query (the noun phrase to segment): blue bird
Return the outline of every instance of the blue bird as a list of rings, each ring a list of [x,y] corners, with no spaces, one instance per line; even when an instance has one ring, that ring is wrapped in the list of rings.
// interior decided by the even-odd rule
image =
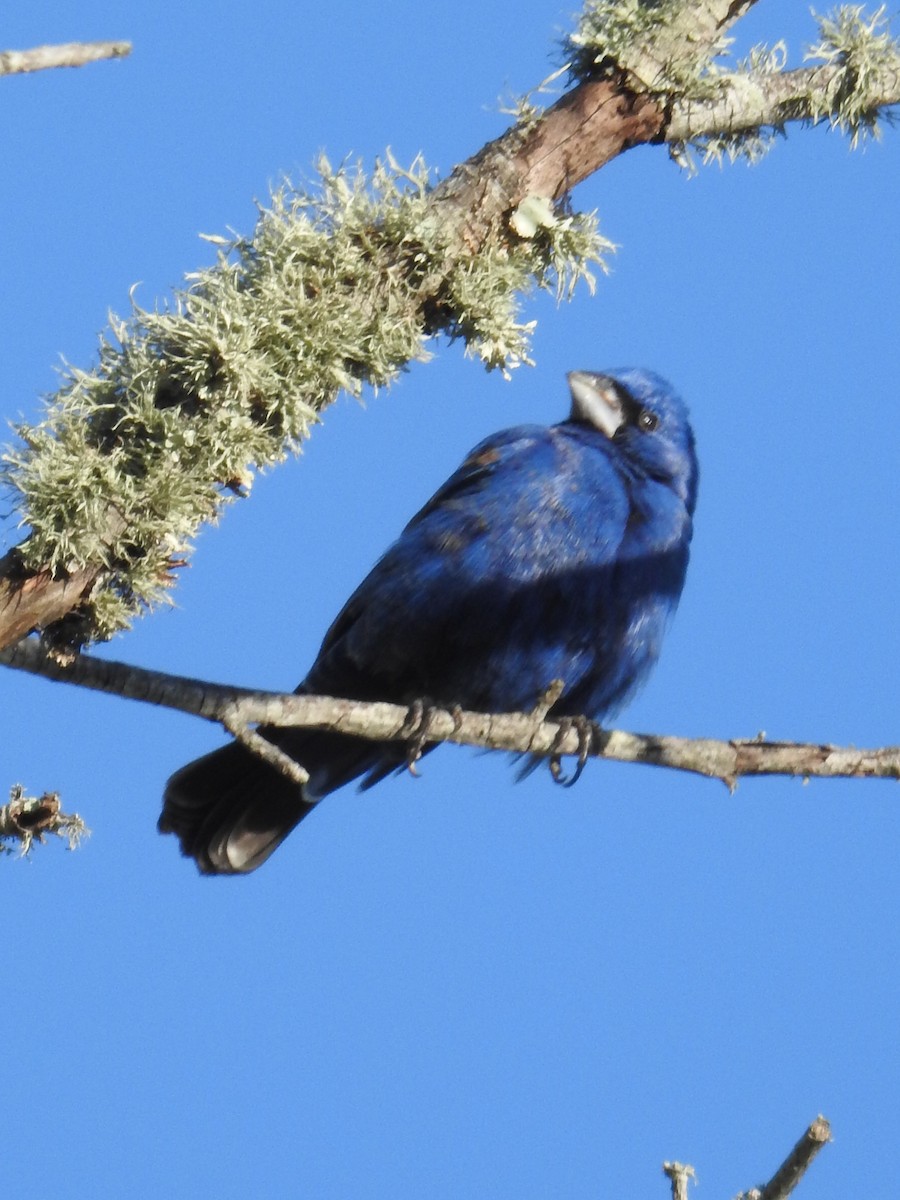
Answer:
[[[551,427],[528,425],[505,430],[484,440],[417,514],[347,602],[326,635],[318,656],[297,692],[412,705],[416,702],[483,712],[530,711],[555,679],[565,683],[550,715],[599,719],[616,711],[644,680],[658,657],[665,628],[677,605],[686,575],[698,478],[693,436],[684,404],[665,380],[646,370],[626,369],[606,373],[572,372],[568,377],[573,405],[568,419]],[[309,782],[301,788],[236,742],[184,766],[168,781],[159,829],[177,834],[183,853],[194,858],[204,874],[246,873],[259,867],[319,799],[361,775],[366,788],[405,764],[408,750],[401,742],[375,742],[322,730],[264,728],[260,732],[309,770]]]

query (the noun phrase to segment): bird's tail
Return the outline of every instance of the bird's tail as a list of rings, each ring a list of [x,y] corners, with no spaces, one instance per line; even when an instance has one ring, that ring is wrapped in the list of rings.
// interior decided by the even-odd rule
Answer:
[[[244,874],[259,867],[313,808],[317,800],[377,765],[383,751],[379,744],[326,731],[298,729],[260,729],[264,735],[307,769],[310,783],[301,787],[236,741],[198,759],[177,771],[168,781],[158,827],[161,832],[177,835],[184,855],[194,858],[202,874]]]

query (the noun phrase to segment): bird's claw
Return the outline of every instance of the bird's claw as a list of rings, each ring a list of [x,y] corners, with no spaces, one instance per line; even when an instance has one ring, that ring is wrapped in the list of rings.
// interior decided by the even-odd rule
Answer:
[[[557,718],[558,730],[551,748],[549,762],[550,772],[554,782],[566,787],[571,787],[579,780],[594,746],[597,728],[593,722],[582,716]],[[569,776],[565,775],[563,769],[561,747],[572,729],[576,731],[578,738],[577,761],[574,772]]]
[[[406,756],[406,767],[410,774],[418,777],[419,773],[416,769],[416,764],[422,757],[433,722],[434,706],[424,699],[417,699],[410,704],[404,721],[399,731],[401,738],[407,739]]]

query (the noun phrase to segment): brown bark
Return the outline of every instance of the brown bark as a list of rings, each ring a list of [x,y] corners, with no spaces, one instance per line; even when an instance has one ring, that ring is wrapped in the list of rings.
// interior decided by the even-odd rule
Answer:
[[[73,610],[85,599],[101,569],[100,565],[87,567],[63,576],[55,577],[49,571],[29,572],[22,567],[16,551],[12,550],[0,559],[0,647],[10,646],[33,630],[46,628]]]
[[[635,145],[653,141],[661,132],[665,114],[651,98],[631,92],[620,75],[617,79],[588,80],[568,92],[527,130],[515,126],[461,165],[434,191],[433,203],[452,223],[463,222],[462,243],[469,252],[475,250],[495,224],[531,194],[557,199],[623,151]]]

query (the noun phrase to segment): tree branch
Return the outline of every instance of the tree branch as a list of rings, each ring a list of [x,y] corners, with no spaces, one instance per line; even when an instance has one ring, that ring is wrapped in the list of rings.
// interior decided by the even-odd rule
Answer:
[[[605,244],[586,222],[553,217],[531,238],[521,236],[518,208],[532,197],[559,201],[579,182],[634,145],[665,142],[677,147],[700,140],[711,153],[754,146],[753,131],[795,120],[829,119],[856,132],[872,127],[880,108],[900,102],[900,60],[895,43],[851,9],[847,28],[822,24],[821,66],[783,73],[766,66],[725,76],[710,64],[724,33],[756,0],[668,0],[660,5],[588,5],[578,30],[599,12],[601,33],[617,34],[612,52],[585,35],[586,76],[542,115],[531,114],[428,191],[423,172],[406,172],[413,198],[408,202],[389,181],[371,202],[342,180],[348,206],[337,207],[334,188],[321,203],[307,197],[275,197],[252,239],[224,242],[219,265],[194,276],[177,298],[177,312],[137,313],[101,341],[101,363],[91,372],[73,372],[42,425],[21,431],[26,448],[7,455],[6,477],[33,535],[0,563],[0,646],[10,646],[30,630],[53,628],[67,612],[76,614],[55,639],[74,646],[109,634],[154,602],[171,579],[170,566],[202,522],[212,520],[257,466],[276,462],[297,445],[340,389],[387,383],[437,332],[465,338],[492,366],[524,359],[528,328],[518,321],[515,295],[533,283],[580,275]],[[308,282],[301,296],[296,286],[298,261]]]
[[[35,843],[43,843],[47,834],[53,834],[67,841],[69,849],[75,849],[83,838],[89,835],[89,831],[79,815],[62,813],[58,793],[45,793],[38,797],[28,797],[20,784],[11,787],[9,803],[0,806],[0,854],[14,853],[8,843],[18,844],[20,855],[25,856],[29,854]]]
[[[612,64],[626,72],[633,91],[665,95],[678,90],[679,85],[704,72],[709,62],[727,50],[726,33],[758,0],[656,0],[652,3],[611,4],[596,0],[587,0],[573,32],[565,39],[564,46],[570,57],[573,74],[580,79],[608,70]]]
[[[675,1161],[671,1162],[666,1161],[663,1165],[663,1172],[669,1179],[671,1184],[672,1200],[688,1200],[689,1181],[696,1181],[696,1174],[692,1166]]]
[[[30,572],[22,566],[18,552],[14,548],[0,559],[0,645],[11,645],[34,629],[45,629],[59,621],[86,599],[94,582],[103,570],[100,563],[67,573],[61,572],[55,574],[48,570]]]
[[[666,143],[680,143],[713,136],[722,137],[764,127],[780,128],[791,121],[816,121],[824,118],[823,101],[833,93],[841,74],[841,68],[828,65],[782,72],[723,75],[720,79],[721,92],[709,100],[676,100],[664,131]],[[897,67],[880,73],[871,96],[871,107],[877,109],[900,104],[900,60]]]
[[[808,1128],[769,1182],[760,1188],[755,1188],[741,1194],[736,1200],[787,1200],[820,1151],[831,1139],[831,1130],[828,1120],[820,1115]]]
[[[41,70],[62,67],[80,67],[96,61],[126,57],[132,52],[132,43],[125,41],[101,41],[97,42],[77,42],[54,45],[44,45],[23,51],[8,50],[0,53],[0,76],[35,72]]]
[[[740,1193],[736,1200],[787,1200],[798,1184],[823,1146],[831,1140],[830,1124],[821,1114],[808,1128],[769,1182],[763,1186]],[[665,1162],[662,1170],[671,1182],[672,1200],[688,1200],[689,1181],[696,1183],[696,1175],[693,1167],[677,1162]]]
[[[66,664],[52,658],[37,639],[28,639],[0,653],[2,664],[37,675],[181,711],[220,723],[257,753],[261,750],[251,728],[254,724],[297,727],[316,727],[375,740],[409,740],[408,708],[394,704],[361,702],[339,698],[252,691],[152,671],[83,654]],[[900,778],[900,745],[869,750],[825,744],[765,741],[760,738],[718,740],[604,730],[594,726],[587,757],[660,766],[722,780],[732,790],[740,777],[755,775],[836,778]],[[487,714],[436,709],[429,712],[427,742],[432,745],[445,742],[552,758],[583,752],[583,736],[566,720],[545,720],[541,704],[533,713]],[[262,755],[280,769],[302,783],[293,763],[273,747]]]

